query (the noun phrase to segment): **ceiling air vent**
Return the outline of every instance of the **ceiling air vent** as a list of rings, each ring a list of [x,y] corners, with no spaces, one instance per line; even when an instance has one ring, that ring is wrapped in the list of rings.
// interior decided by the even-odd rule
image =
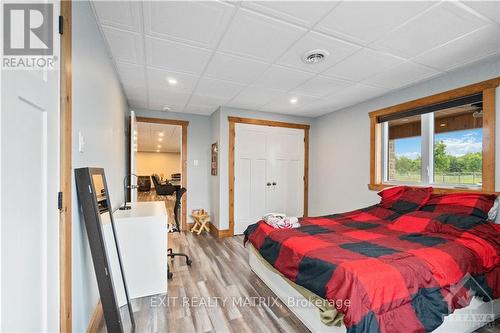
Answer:
[[[317,50],[312,50],[305,53],[302,58],[303,62],[307,64],[316,64],[321,62],[329,55],[328,51],[319,49],[315,49]]]

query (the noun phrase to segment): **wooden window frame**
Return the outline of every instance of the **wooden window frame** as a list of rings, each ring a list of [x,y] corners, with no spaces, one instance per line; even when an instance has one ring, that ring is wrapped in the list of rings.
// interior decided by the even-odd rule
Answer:
[[[492,79],[418,99],[400,104],[377,110],[369,113],[370,121],[370,182],[368,186],[370,190],[379,190],[396,185],[392,184],[383,183],[382,178],[382,125],[376,121],[378,117],[392,115],[404,112],[413,109],[444,102],[463,97],[479,93],[483,94],[483,175],[483,186],[479,189],[468,189],[440,187],[434,187],[434,193],[470,192],[493,193],[498,194],[495,190],[495,130],[496,118],[495,99],[496,89],[500,84],[500,77]]]

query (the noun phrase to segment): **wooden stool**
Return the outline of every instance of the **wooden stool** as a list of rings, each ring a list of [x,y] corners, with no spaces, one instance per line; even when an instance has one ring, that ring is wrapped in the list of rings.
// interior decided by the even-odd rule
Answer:
[[[200,236],[201,232],[205,230],[205,231],[209,232],[209,228],[208,224],[210,221],[209,214],[203,210],[199,210],[197,211],[193,211],[191,215],[194,221],[194,225],[191,229],[190,232],[196,232]]]

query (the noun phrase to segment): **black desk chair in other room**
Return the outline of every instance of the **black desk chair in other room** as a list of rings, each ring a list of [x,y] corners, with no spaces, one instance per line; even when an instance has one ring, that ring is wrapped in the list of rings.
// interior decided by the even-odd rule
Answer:
[[[151,176],[155,189],[157,195],[160,196],[173,195],[176,191],[176,186],[173,185],[169,183],[163,184],[160,181],[159,176],[155,174]]]
[[[179,188],[176,192],[176,200],[174,208],[174,216],[176,227],[176,229],[174,229],[174,232],[180,232],[180,225],[179,221],[180,211],[181,199],[184,194],[185,194],[186,190],[186,188],[181,187],[183,188]],[[181,253],[174,253],[172,248],[168,248],[168,257],[175,258],[176,256],[180,256],[185,257],[187,266],[190,266],[192,262],[187,254]],[[173,275],[170,271],[169,267],[168,269],[168,278],[171,279]]]

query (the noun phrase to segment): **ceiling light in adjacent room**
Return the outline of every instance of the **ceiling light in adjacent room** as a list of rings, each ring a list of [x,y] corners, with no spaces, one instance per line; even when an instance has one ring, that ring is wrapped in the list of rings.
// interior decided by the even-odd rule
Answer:
[[[157,148],[161,148],[162,146],[161,145],[157,145]]]
[[[159,137],[161,138],[158,138],[158,141],[161,142],[163,141],[163,138]]]
[[[290,99],[290,103],[295,104],[298,102],[298,98],[294,97]]]
[[[175,85],[177,84],[177,80],[174,78],[169,77],[168,79],[167,77],[167,82],[171,85]]]
[[[173,110],[172,107],[168,106],[169,105],[164,105],[162,108],[163,111],[168,112],[172,111]]]
[[[447,124],[446,123],[442,123],[441,122],[440,127],[446,127]]]
[[[164,132],[160,132],[159,131],[158,136],[163,137],[164,136]]]
[[[159,148],[158,150],[157,148],[156,152],[160,152]]]
[[[307,52],[303,55],[302,60],[307,64],[316,64],[322,62],[329,55],[329,51],[319,49],[315,49]]]

